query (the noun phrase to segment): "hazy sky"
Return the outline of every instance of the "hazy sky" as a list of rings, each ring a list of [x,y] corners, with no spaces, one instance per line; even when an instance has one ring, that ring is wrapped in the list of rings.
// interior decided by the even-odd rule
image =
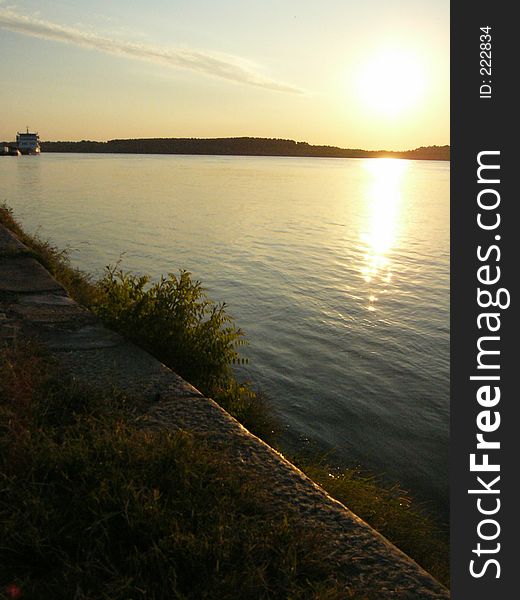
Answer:
[[[0,77],[3,100],[0,115],[0,140],[10,140],[26,126],[39,132],[43,140],[105,139],[139,137],[213,137],[246,136],[290,138],[311,143],[370,149],[407,149],[425,145],[449,143],[449,0],[169,0],[37,0],[0,0]]]

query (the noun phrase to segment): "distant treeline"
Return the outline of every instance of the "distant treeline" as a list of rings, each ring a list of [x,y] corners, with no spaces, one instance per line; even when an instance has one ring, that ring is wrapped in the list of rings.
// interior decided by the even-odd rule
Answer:
[[[360,158],[386,157],[431,160],[450,160],[450,146],[429,146],[406,151],[387,151],[383,150],[371,151],[359,149],[345,149],[332,146],[318,146],[292,140],[244,137],[238,138],[214,138],[210,139],[180,138],[118,139],[101,142],[84,140],[79,142],[51,141],[42,142],[41,147],[43,152],[111,153],[162,154],[219,155],[282,156],[315,157]]]

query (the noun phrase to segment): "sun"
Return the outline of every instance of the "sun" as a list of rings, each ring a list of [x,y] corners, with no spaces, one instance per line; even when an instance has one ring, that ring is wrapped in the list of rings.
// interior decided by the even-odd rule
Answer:
[[[371,113],[378,113],[382,116],[393,118],[418,107],[424,95],[426,85],[425,69],[419,58],[411,52],[400,50],[384,50],[374,55],[361,65],[357,79],[357,85],[359,98],[365,109],[369,109]]]

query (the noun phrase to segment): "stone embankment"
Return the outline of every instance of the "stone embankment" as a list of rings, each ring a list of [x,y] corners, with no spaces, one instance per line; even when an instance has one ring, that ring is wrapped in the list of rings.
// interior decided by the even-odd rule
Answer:
[[[36,337],[73,376],[92,385],[112,385],[145,399],[149,408],[143,419],[148,427],[186,429],[204,433],[217,450],[224,446],[230,451],[237,468],[256,471],[263,477],[266,489],[272,490],[272,510],[295,507],[303,521],[325,533],[334,543],[335,551],[331,559],[331,569],[382,599],[448,599],[449,592],[418,565],[344,506],[333,499],[280,454],[249,432],[212,400],[203,396],[199,391],[157,360],[119,335],[105,328],[94,316],[71,299],[63,288],[30,254],[25,246],[9,231],[0,225],[0,343],[14,343],[25,336]]]

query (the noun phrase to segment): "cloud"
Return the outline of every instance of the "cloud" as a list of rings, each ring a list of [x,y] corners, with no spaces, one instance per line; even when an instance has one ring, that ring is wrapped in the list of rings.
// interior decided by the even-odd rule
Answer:
[[[237,57],[228,55],[217,55],[210,52],[158,47],[101,36],[97,34],[23,15],[9,9],[0,9],[0,27],[21,34],[96,50],[109,54],[167,65],[174,68],[181,68],[231,81],[237,83],[245,84],[279,92],[302,94],[302,90],[291,85],[266,78],[255,71],[255,67]]]

